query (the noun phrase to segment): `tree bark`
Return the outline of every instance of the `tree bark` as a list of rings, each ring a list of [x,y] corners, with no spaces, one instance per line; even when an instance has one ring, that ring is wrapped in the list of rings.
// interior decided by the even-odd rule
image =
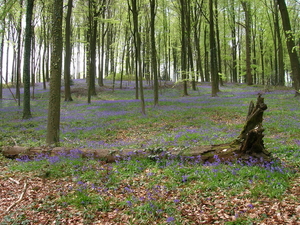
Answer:
[[[52,42],[53,44],[51,56],[51,69],[50,86],[49,101],[48,114],[47,133],[46,142],[48,145],[55,144],[57,145],[59,143],[60,117],[61,87],[61,83],[62,51],[62,30],[63,8],[63,0],[54,0],[53,5],[52,33]]]
[[[154,84],[154,105],[155,107],[158,106],[159,97],[158,90],[159,86],[158,81],[157,60],[156,44],[155,37],[155,21],[156,11],[155,13],[156,7],[156,0],[149,0],[150,2],[150,14],[151,18],[150,23],[151,49],[151,63],[153,76]]]
[[[18,28],[17,29],[18,37],[17,52],[17,58],[16,75],[16,97],[18,100],[18,106],[20,106],[21,102],[20,96],[20,92],[21,76],[21,56],[22,40],[21,36],[22,32],[22,15],[21,13],[19,20]],[[22,9],[23,5],[23,0],[20,0],[20,6]]]
[[[134,33],[134,40],[136,55],[135,53],[136,65],[136,77],[138,77],[141,105],[142,114],[144,115],[146,114],[145,105],[144,95],[143,84],[143,75],[141,59],[141,36],[139,30],[139,13],[137,5],[137,0],[131,0],[132,6],[131,5],[132,8],[131,9],[133,17]]]
[[[89,30],[88,28],[89,35],[88,33],[89,41],[89,69],[88,90],[88,103],[92,102],[91,101],[91,96],[96,96],[95,77],[96,79],[96,52],[97,34],[98,22],[97,17],[99,14],[96,9],[96,5],[95,1],[89,1]]]
[[[286,4],[284,0],[277,0],[277,4],[278,4],[281,15],[283,29],[285,34],[287,48],[290,60],[291,68],[292,72],[293,86],[295,90],[296,95],[300,95],[299,93],[300,89],[300,64],[297,52],[294,48],[296,46],[295,41],[295,36],[293,31],[292,31],[290,22],[289,15]]]
[[[210,62],[211,82],[211,95],[212,97],[216,97],[219,89],[218,85],[219,83],[218,66],[217,53],[217,49],[215,35],[214,17],[213,2],[215,0],[210,0],[209,3],[209,17],[210,39]]]
[[[232,71],[232,82],[237,83],[238,81],[237,61],[237,48],[236,29],[236,14],[234,6],[234,0],[231,0],[230,3],[230,14],[231,14],[230,18],[231,38],[232,39],[231,43],[232,47],[231,47],[232,65],[231,64]]]
[[[30,106],[30,62],[31,48],[32,32],[32,28],[31,24],[33,12],[34,2],[34,0],[29,0],[27,1],[26,14],[26,19],[25,36],[24,57],[23,73],[24,79],[24,92],[23,113],[23,119],[27,119],[32,118]]]
[[[246,81],[248,85],[253,85],[253,80],[251,66],[251,18],[250,7],[250,3],[245,1],[242,2],[242,4],[245,15],[245,24],[246,40],[245,44],[246,48]]]
[[[73,101],[71,94],[71,77],[70,73],[71,59],[72,50],[71,47],[71,43],[70,39],[72,34],[71,27],[71,17],[73,5],[73,0],[68,0],[68,5],[66,19],[65,18],[66,23],[65,32],[65,52],[64,71],[64,80],[65,92],[64,90],[65,97],[65,101]]]
[[[275,53],[278,57],[277,69],[278,85],[283,86],[285,85],[285,77],[284,58],[284,54],[282,40],[281,33],[279,25],[279,14],[277,8],[277,0],[276,0],[274,4],[274,27],[275,36],[277,41],[277,48],[275,49]]]
[[[3,62],[4,46],[4,33],[6,32],[2,31],[1,36],[0,51],[0,101],[3,97]]]
[[[188,76],[187,65],[187,20],[186,16],[187,12],[187,4],[185,0],[180,0],[180,6],[181,26],[181,71],[183,83],[183,96],[188,96],[187,85]]]

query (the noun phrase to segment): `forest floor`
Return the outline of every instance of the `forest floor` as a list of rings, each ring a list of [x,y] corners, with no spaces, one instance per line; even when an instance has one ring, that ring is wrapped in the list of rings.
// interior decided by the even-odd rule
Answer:
[[[202,164],[200,158],[173,158],[172,155],[154,160],[148,158],[142,159],[134,157],[134,149],[147,148],[169,151],[201,145],[225,143],[237,136],[242,127],[250,99],[255,101],[258,92],[265,91],[264,87],[230,85],[224,86],[218,98],[210,98],[207,84],[199,85],[199,92],[191,92],[190,96],[182,97],[177,87],[171,84],[161,92],[160,105],[157,109],[151,106],[152,88],[146,90],[147,116],[140,116],[139,101],[130,99],[134,96],[134,88],[129,84],[124,90],[101,89],[91,105],[85,103],[84,86],[77,86],[74,103],[62,103],[62,119],[61,146],[74,147],[74,152],[67,155],[63,153],[59,156],[40,156],[34,159],[22,157],[17,160],[0,158],[0,224],[233,224],[300,224],[300,178],[299,174],[300,162],[300,147],[299,124],[300,112],[299,99],[293,98],[292,89],[273,89],[264,94],[268,108],[264,122],[266,148],[278,159],[273,162],[258,164],[252,161],[247,162]],[[34,118],[28,121],[20,120],[21,111],[9,97],[9,93],[6,88],[7,99],[1,102],[0,112],[1,128],[0,147],[9,145],[44,146],[47,91],[37,88],[35,100],[32,100]],[[132,155],[114,163],[107,163],[98,159],[81,157],[80,147],[119,149],[124,147],[133,149]]]

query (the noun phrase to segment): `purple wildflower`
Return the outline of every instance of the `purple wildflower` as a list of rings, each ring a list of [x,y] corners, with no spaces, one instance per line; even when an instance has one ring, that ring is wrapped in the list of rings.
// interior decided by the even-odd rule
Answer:
[[[20,158],[15,159],[20,162],[28,162],[32,160],[26,155],[22,155],[24,156],[20,156]]]
[[[170,223],[176,220],[175,219],[174,217],[168,217],[166,221],[168,223]]]

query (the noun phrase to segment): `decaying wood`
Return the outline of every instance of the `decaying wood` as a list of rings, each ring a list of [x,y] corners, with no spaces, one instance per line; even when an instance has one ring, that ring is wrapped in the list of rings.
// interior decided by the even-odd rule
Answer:
[[[203,162],[207,161],[212,162],[216,160],[216,155],[220,161],[234,161],[238,159],[249,159],[250,157],[259,158],[267,161],[271,160],[271,154],[265,149],[263,141],[263,133],[264,129],[262,125],[264,111],[268,108],[264,101],[264,97],[263,99],[259,93],[256,104],[251,101],[249,107],[248,113],[245,124],[240,134],[236,139],[229,143],[217,145],[203,146],[197,146],[181,151],[170,150],[169,154],[188,156],[199,156],[200,154]],[[141,156],[150,156],[154,154],[161,154],[152,150],[140,149],[127,149],[119,150],[97,149],[91,149],[81,148],[80,150],[83,155],[87,157],[91,156],[97,158],[101,158],[107,162],[112,162],[120,158],[133,154]],[[51,156],[61,154],[62,152],[67,153],[75,148],[71,148],[55,147],[57,148],[41,147],[28,148],[17,146],[5,146],[2,151],[3,155],[10,158],[15,158],[21,155],[33,156],[37,154],[48,154]]]

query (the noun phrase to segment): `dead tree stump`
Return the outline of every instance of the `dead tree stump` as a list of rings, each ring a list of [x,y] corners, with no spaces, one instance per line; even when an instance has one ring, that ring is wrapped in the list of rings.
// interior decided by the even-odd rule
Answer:
[[[237,140],[237,142],[241,142],[241,145],[240,149],[241,153],[256,156],[264,155],[269,156],[270,154],[265,149],[263,139],[264,135],[263,134],[264,129],[262,125],[264,111],[267,109],[267,105],[264,102],[264,98],[260,96],[262,94],[258,94],[256,105],[254,105],[253,101],[251,101],[249,106],[247,118],[246,117],[246,122]]]

